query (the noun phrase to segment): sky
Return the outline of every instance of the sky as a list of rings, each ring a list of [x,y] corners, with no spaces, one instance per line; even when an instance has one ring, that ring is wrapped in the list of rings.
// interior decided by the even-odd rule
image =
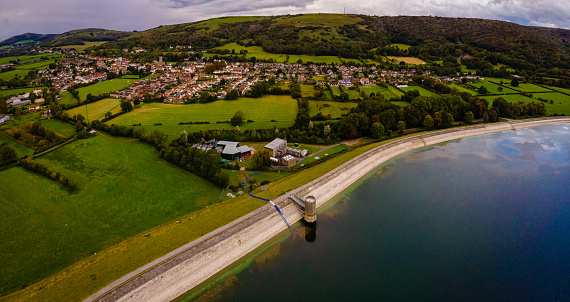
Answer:
[[[361,0],[357,1],[335,0],[267,0],[263,1],[243,0],[104,0],[0,0],[0,41],[15,35],[29,32],[38,33],[61,33],[71,30],[92,27],[127,31],[144,30],[162,25],[183,23],[224,16],[269,15],[308,13],[342,13],[345,8],[347,13],[383,16],[390,15],[425,15],[451,17],[470,17],[509,21],[524,25],[566,28],[570,28],[570,0],[398,0]]]

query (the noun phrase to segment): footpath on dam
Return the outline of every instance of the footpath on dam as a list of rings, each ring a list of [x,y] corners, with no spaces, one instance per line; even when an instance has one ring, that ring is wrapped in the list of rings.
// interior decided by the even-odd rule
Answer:
[[[272,205],[268,204],[260,208],[134,271],[104,288],[84,301],[169,301],[174,299],[197,286],[223,269],[246,255],[287,228],[283,221]],[[467,137],[553,124],[570,123],[570,117],[550,117],[530,120],[511,120],[507,122],[462,127],[421,134],[393,141],[377,147],[354,158],[315,180],[273,200],[279,207],[289,223],[293,224],[303,218],[303,214],[296,203],[289,199],[289,195],[295,193],[303,197],[314,196],[318,207],[337,196],[381,164],[395,157],[410,151],[432,145]]]

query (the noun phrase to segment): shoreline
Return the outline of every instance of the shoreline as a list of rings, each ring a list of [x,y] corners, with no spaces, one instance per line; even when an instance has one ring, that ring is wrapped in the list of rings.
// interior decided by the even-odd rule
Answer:
[[[266,205],[130,273],[97,292],[84,301],[170,301],[194,288],[229,265],[245,256],[287,228],[272,206]],[[505,122],[456,128],[421,134],[396,140],[374,148],[348,161],[326,174],[288,193],[296,193],[304,197],[311,195],[317,198],[317,208],[337,196],[381,164],[395,157],[416,149],[467,137],[553,124],[570,123],[570,117],[552,118],[546,118]],[[288,195],[283,195],[273,200],[280,208],[290,224],[299,221],[303,216],[297,205],[288,199]]]

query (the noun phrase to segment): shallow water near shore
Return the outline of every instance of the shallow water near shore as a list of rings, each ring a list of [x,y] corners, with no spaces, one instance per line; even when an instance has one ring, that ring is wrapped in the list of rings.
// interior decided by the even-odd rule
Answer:
[[[310,232],[297,231],[260,255],[259,261],[254,261],[217,287],[193,298],[205,301],[283,301],[300,300],[323,301],[367,300],[428,301],[570,301],[570,125],[563,124],[518,130],[463,139],[409,153],[390,162],[351,189],[349,193],[319,211],[315,241],[309,242],[302,237],[311,236]]]

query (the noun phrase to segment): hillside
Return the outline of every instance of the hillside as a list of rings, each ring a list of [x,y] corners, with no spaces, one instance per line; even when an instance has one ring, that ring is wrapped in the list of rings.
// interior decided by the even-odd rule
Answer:
[[[178,45],[190,45],[195,49],[209,49],[233,42],[246,46],[261,46],[266,52],[275,53],[305,55],[339,56],[347,58],[362,58],[377,59],[382,56],[416,56],[424,60],[438,61],[467,55],[482,59],[494,65],[499,63],[523,70],[546,70],[554,67],[570,69],[570,30],[523,26],[507,22],[481,19],[401,16],[395,17],[373,17],[361,15],[309,14],[264,17],[226,17],[191,23],[163,26],[147,30],[102,46],[100,49],[142,47],[159,50]],[[388,46],[394,43],[401,43],[411,45],[409,49],[398,49]]]
[[[12,37],[0,42],[0,47],[9,48],[19,48],[33,46],[40,42],[42,47],[58,47],[70,45],[83,45],[87,42],[112,41],[132,35],[132,32],[124,32],[104,29],[92,28],[69,31],[61,34],[44,34],[28,33]]]

